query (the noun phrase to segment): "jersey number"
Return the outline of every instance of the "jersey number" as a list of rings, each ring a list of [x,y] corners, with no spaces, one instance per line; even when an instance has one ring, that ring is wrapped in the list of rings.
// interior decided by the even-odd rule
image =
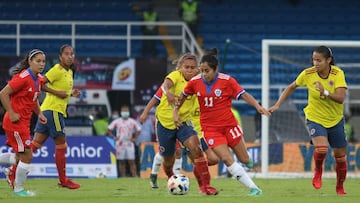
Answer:
[[[240,127],[241,126],[238,126],[234,127],[234,128],[230,130],[230,134],[231,134],[233,139],[237,139],[235,138],[243,136],[242,135],[242,131]]]
[[[204,97],[205,106],[208,107],[213,107],[213,97]]]

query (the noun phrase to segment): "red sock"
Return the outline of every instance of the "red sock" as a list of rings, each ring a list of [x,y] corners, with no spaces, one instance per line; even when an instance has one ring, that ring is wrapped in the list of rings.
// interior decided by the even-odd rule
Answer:
[[[327,153],[328,147],[326,146],[316,146],[313,154],[315,165],[315,170],[319,172],[322,172],[323,164],[325,158]]]
[[[336,167],[337,182],[336,187],[339,188],[343,188],[343,184],[346,178],[347,170],[347,163],[345,157],[345,155],[341,155],[343,156],[335,156],[336,164],[335,169]],[[345,158],[345,162],[344,160]]]
[[[65,155],[67,147],[66,143],[61,145],[56,145],[55,154],[55,162],[57,167],[59,178],[60,183],[62,183],[66,182],[66,159]]]
[[[208,168],[208,164],[206,159],[203,154],[198,157],[194,158],[194,174],[197,179],[199,186],[206,186],[210,185],[210,174]]]

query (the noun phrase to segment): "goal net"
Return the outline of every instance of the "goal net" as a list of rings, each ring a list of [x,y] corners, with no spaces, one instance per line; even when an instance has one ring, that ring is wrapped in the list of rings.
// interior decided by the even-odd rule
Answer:
[[[360,41],[336,41],[314,40],[262,40],[262,78],[261,101],[263,106],[267,108],[271,106],[279,97],[284,88],[295,80],[298,75],[303,69],[312,66],[312,54],[314,49],[319,46],[324,45],[332,49],[335,61],[335,64],[344,70],[349,88],[346,102],[345,103],[345,113],[350,113],[351,102],[357,103],[356,97],[351,98],[349,95],[353,94],[359,96],[357,92],[360,81],[360,59],[357,54],[360,53]],[[309,142],[310,140],[305,122],[303,110],[307,103],[307,88],[297,88],[294,92],[281,107],[278,111],[274,112],[270,117],[262,116],[261,131],[262,136],[261,143],[261,167],[261,175],[265,177],[269,177],[273,176],[278,177],[311,177],[314,166],[312,156],[314,148]],[[349,174],[357,175],[358,170],[356,160],[356,149],[360,147],[355,145],[348,148]],[[335,176],[335,162],[330,149],[325,161],[324,175]]]

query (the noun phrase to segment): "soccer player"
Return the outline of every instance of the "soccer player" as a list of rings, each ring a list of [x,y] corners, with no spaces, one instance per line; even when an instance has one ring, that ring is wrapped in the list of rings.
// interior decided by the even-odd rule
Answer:
[[[27,197],[28,196],[34,196],[33,192],[24,190],[24,184],[30,169],[30,164],[32,160],[32,152],[30,146],[31,141],[30,132],[30,122],[33,110],[38,116],[40,123],[44,124],[48,121],[41,111],[38,100],[40,93],[42,79],[40,74],[44,70],[45,64],[45,56],[44,52],[38,49],[34,49],[27,53],[27,54],[21,62],[18,68],[14,70],[12,79],[8,83],[0,92],[0,99],[6,111],[3,121],[3,127],[7,137],[6,144],[12,147],[15,152],[15,157],[8,153],[0,155],[0,163],[15,164],[13,173],[17,176],[8,183],[13,187],[14,195]]]
[[[107,134],[115,138],[116,143],[115,147],[116,151],[116,158],[120,161],[119,170],[120,168],[121,177],[126,177],[126,161],[128,161],[130,168],[130,170],[132,177],[137,177],[135,158],[135,147],[134,143],[140,134],[141,132],[141,126],[132,118],[130,118],[130,110],[128,105],[122,105],[120,113],[121,117],[114,120],[108,125]],[[113,135],[114,128],[116,131],[116,135]],[[134,131],[135,135],[133,136]]]
[[[189,96],[184,103],[184,108],[179,113],[182,126],[176,126],[173,120],[172,115],[177,97],[181,92],[189,80],[198,73],[198,65],[196,56],[191,54],[184,54],[179,59],[176,66],[177,66],[176,70],[167,75],[161,87],[163,92],[160,102],[156,110],[156,116],[158,120],[157,125],[157,133],[159,141],[160,152],[164,159],[163,164],[164,170],[169,179],[173,174],[172,170],[175,157],[174,158],[176,140],[179,140],[189,151],[193,157],[194,169],[194,173],[199,185],[200,193],[207,195],[214,195],[218,194],[218,190],[210,186],[210,174],[208,168],[208,162],[201,147],[199,139],[196,132],[193,127],[192,120],[191,111],[196,101],[196,97]]]
[[[258,104],[256,100],[239,85],[235,79],[228,75],[218,72],[219,66],[219,62],[217,56],[217,50],[215,47],[207,54],[203,56],[200,62],[200,69],[201,73],[193,78],[189,81],[180,95],[174,111],[173,117],[177,127],[180,127],[184,125],[179,118],[179,115],[183,109],[187,99],[193,95],[197,96],[200,107],[200,121],[203,134],[209,146],[219,158],[223,160],[228,170],[234,177],[245,185],[251,189],[249,195],[254,196],[261,195],[262,191],[251,179],[241,165],[235,161],[229,149],[229,146],[242,163],[248,163],[251,161],[244,141],[242,129],[235,118],[231,110],[233,98],[238,100],[241,98],[251,105],[255,107],[257,111],[265,115],[271,115],[268,111]]]
[[[163,159],[159,152],[155,154],[151,172],[150,177],[151,184],[152,188],[158,188],[157,183],[157,175],[161,165]],[[140,121],[143,122],[145,121],[151,108],[158,104],[162,96],[162,90],[160,87],[146,106],[144,110],[140,116]],[[208,148],[207,144],[202,135],[203,134],[198,134],[200,141],[202,145],[202,148],[205,153],[207,157],[209,166],[217,164],[219,160],[212,150]],[[198,103],[195,101],[192,112],[192,121],[196,132],[201,133],[200,120],[199,115],[200,115]],[[174,164],[173,169],[174,174],[179,174],[180,172],[182,161],[182,151],[181,147],[177,142],[177,147],[175,155],[175,160]],[[191,154],[187,153],[190,159],[192,159]]]
[[[331,49],[325,46],[319,46],[312,52],[312,60],[313,66],[305,69],[298,75],[295,81],[288,85],[274,105],[269,108],[270,113],[276,111],[280,106],[294,91],[299,86],[306,86],[308,90],[308,105],[304,108],[307,124],[311,138],[311,143],[316,147],[313,154],[315,166],[314,175],[312,181],[313,187],[319,190],[322,186],[322,171],[323,163],[328,151],[329,145],[333,150],[336,164],[335,168],[337,176],[336,191],[338,195],[346,195],[343,185],[346,178],[347,170],[347,157],[346,159],[347,143],[344,128],[344,123],[343,104],[345,97],[347,86],[344,73],[340,68],[334,65],[334,59]]]
[[[49,122],[45,124],[37,121],[34,138],[31,144],[33,152],[40,148],[49,137],[53,138],[55,145],[55,163],[58,171],[59,179],[58,186],[70,189],[76,189],[80,188],[80,184],[75,183],[66,176],[66,159],[65,155],[67,148],[67,144],[64,129],[65,125],[64,118],[67,116],[66,109],[70,96],[76,97],[80,97],[80,91],[76,89],[73,90],[73,65],[75,57],[73,47],[65,44],[59,49],[59,64],[54,65],[45,75],[43,88],[46,92],[45,99],[41,105],[41,109]]]
[[[153,189],[155,189],[159,188],[157,182],[157,178],[160,167],[163,161],[163,157],[160,154],[160,152],[158,152],[154,155],[153,160],[153,162],[150,175],[150,184]],[[140,123],[144,123],[147,119],[150,111],[153,107],[159,103],[162,95],[162,90],[160,87],[149,101],[145,107],[139,118]],[[179,174],[181,169],[182,161],[182,155],[181,148],[177,146],[175,154],[175,159],[173,167],[173,173],[175,174]]]

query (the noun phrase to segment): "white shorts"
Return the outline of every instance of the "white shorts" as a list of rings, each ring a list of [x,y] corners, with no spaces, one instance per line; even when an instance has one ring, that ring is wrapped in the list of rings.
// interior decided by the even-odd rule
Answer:
[[[135,148],[134,143],[130,142],[132,143],[127,143],[120,146],[116,146],[116,159],[119,160],[135,160]]]

